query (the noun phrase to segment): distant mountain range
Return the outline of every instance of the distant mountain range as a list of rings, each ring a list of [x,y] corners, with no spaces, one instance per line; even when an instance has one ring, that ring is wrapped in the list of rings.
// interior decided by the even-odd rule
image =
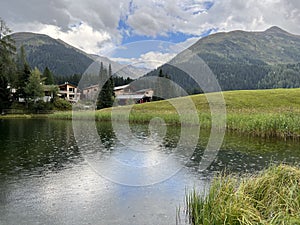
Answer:
[[[300,36],[289,33],[279,28],[274,26],[262,32],[255,32],[237,31],[216,33],[200,39],[194,44],[188,48],[191,52],[198,55],[209,67],[216,77],[223,91],[224,90],[253,89],[266,88],[279,88],[300,87]],[[143,75],[148,76],[158,76],[160,70],[172,80],[178,84],[190,93],[200,93],[202,90],[190,76],[184,72],[167,63],[150,72],[145,69],[122,65],[107,58],[88,54],[60,40],[54,39],[46,35],[29,33],[16,33],[11,35],[15,41],[18,49],[24,44],[27,55],[28,61],[31,67],[38,67],[42,72],[47,65],[53,73],[58,76],[67,76],[75,74],[81,74],[86,71],[97,74],[99,70],[99,63],[93,63],[102,61],[105,66],[112,65],[113,73],[118,71],[117,75],[125,78],[129,77],[135,79]],[[171,62],[179,58],[177,55]]]
[[[52,71],[55,76],[70,76],[74,74],[82,74],[88,70],[88,72],[98,74],[100,68],[99,65],[93,62],[103,62],[104,66],[108,67],[111,63],[113,72],[117,72],[117,75],[125,78],[129,77],[135,79],[145,74],[148,70],[127,66],[122,65],[107,58],[95,55],[88,54],[66,43],[59,39],[54,39],[46,35],[24,32],[19,33],[15,33],[11,35],[16,44],[17,50],[23,45],[25,49],[28,63],[32,68],[36,67],[40,70],[43,71],[46,66]]]
[[[291,34],[275,26],[263,32],[256,32],[234,31],[226,33],[225,32],[213,34],[201,39],[187,49],[196,54],[203,59],[215,75],[222,89],[227,90],[248,89],[290,87],[300,87],[300,36]],[[196,93],[201,91],[198,85],[184,72],[167,63],[156,69],[145,76],[157,76],[161,70],[177,83],[190,93]],[[176,56],[173,61],[177,58]]]
[[[274,26],[263,32],[256,32],[234,31],[226,33],[217,33],[201,39],[189,48],[191,50],[198,53],[205,61],[217,61],[217,62],[225,60],[229,62],[240,62],[252,64],[253,63],[281,64],[294,63],[300,62],[300,36],[291,34],[283,30],[278,27]]]

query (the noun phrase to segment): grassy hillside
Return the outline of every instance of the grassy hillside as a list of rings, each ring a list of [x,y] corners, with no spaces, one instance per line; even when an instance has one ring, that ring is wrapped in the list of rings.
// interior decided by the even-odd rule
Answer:
[[[255,136],[266,137],[291,138],[300,139],[300,89],[273,89],[271,90],[232,91],[222,93],[226,102],[227,116],[227,131],[237,132]],[[134,105],[131,110],[130,121],[138,123],[146,123],[155,117],[160,117],[164,119],[167,124],[180,125],[180,117],[173,106],[167,101],[160,101],[158,102],[145,103],[138,105]],[[191,98],[197,109],[202,128],[209,128],[211,125],[211,119],[209,105],[205,96],[201,94],[188,97],[174,99],[182,108],[186,107],[186,98]],[[96,120],[110,120],[111,116],[111,109],[105,109],[96,111],[95,116]],[[57,113],[50,115],[50,118],[71,119],[73,115],[69,112]],[[128,106],[114,108],[114,112],[121,120],[124,119],[124,111]],[[80,118],[94,118],[93,112],[84,111],[74,114]],[[184,120],[189,121],[189,115],[182,115]],[[209,94],[214,96],[214,93]]]
[[[199,54],[209,61],[213,60],[209,56],[216,55],[215,59],[220,58],[225,60],[234,62],[238,60],[241,61],[251,63],[260,61],[269,64],[289,64],[298,63],[300,60],[300,36],[291,34],[277,27],[272,27],[263,32],[234,31],[226,33],[218,33],[201,39],[189,48],[190,50]]]
[[[196,54],[205,61],[216,77],[223,91],[224,90],[241,90],[267,88],[293,88],[300,87],[299,79],[300,65],[300,36],[289,33],[277,27],[273,27],[263,32],[250,32],[242,31],[222,32],[210,35],[201,39],[189,48],[192,53]],[[158,76],[160,69],[174,81],[190,93],[193,93],[201,91],[200,87],[185,73],[171,65],[177,59],[181,57],[180,54],[172,60],[170,64],[166,63],[156,70],[150,72],[145,76]]]

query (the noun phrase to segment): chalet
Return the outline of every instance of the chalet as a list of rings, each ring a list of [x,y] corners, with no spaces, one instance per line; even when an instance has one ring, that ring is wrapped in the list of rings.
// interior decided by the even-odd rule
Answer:
[[[128,94],[133,93],[132,86],[131,88],[130,84],[128,84],[126,85],[114,87],[114,91],[115,95],[116,96],[124,94]]]
[[[66,100],[67,100],[72,103],[76,103],[80,98],[80,94],[77,88],[78,87],[72,84],[69,84],[67,81],[66,83],[59,85],[59,91],[58,93],[59,97],[64,98]]]
[[[87,87],[82,90],[82,98],[88,100],[94,100],[96,99],[98,94],[99,94],[99,85],[94,85]],[[117,96],[123,94],[133,93],[132,89],[129,84],[127,85],[126,85],[114,87],[114,92],[116,97]]]
[[[147,89],[144,89],[136,91],[135,92],[135,93],[140,94],[142,94],[146,97],[148,97],[152,99],[154,93],[153,89],[149,89],[151,88]]]
[[[88,100],[94,100],[96,99],[99,92],[99,85],[93,85],[88,87],[87,87],[82,90],[82,96],[83,94],[82,98]]]
[[[127,88],[129,87],[125,87],[122,92],[121,88],[117,93],[115,90],[116,99],[119,105],[137,104],[138,103],[150,102],[152,99],[154,91],[151,89],[144,89],[136,91],[132,91],[134,90]],[[126,91],[127,90],[129,91]]]
[[[58,87],[55,85],[43,85],[44,90],[44,94],[43,101],[46,102],[50,102],[54,97],[55,93],[57,93]]]
[[[114,87],[114,91],[116,98],[117,101],[119,105],[123,105],[140,103],[149,102],[152,100],[153,93],[153,89],[144,89],[136,91],[133,88],[130,84]],[[94,85],[87,87],[82,90],[82,98],[88,100],[96,100],[97,96],[99,92],[99,86],[97,85]]]

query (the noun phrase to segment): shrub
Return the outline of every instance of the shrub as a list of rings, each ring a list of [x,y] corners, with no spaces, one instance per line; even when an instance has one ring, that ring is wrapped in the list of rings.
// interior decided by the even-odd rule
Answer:
[[[284,165],[272,166],[256,175],[250,177],[246,177],[241,180],[231,175],[223,176],[215,178],[206,197],[194,191],[187,195],[186,199],[187,209],[187,213],[192,224],[197,225],[208,225],[212,224],[217,225],[230,225],[234,224],[239,225],[266,224],[270,225],[275,224],[300,224],[300,168]]]
[[[66,100],[60,98],[56,98],[55,100],[54,98],[53,104],[55,108],[55,109],[64,111],[71,110],[72,110],[72,106],[71,103]]]

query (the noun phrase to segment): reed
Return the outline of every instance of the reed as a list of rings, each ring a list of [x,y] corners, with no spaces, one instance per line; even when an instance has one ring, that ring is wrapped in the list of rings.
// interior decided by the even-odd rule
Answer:
[[[196,225],[227,225],[231,225],[278,224],[300,224],[300,168],[286,165],[280,165],[278,166],[273,166],[255,175],[239,178],[233,175],[225,175],[217,176],[213,181],[207,194],[205,195],[198,193],[194,190],[187,194],[186,199],[187,215],[191,224]]]

